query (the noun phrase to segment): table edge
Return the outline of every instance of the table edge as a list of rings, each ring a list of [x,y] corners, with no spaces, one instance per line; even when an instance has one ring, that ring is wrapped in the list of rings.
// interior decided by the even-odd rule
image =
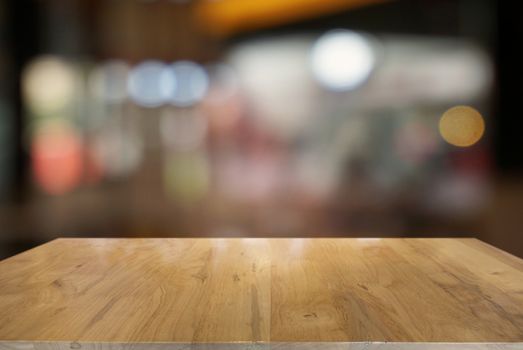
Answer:
[[[246,341],[230,342],[123,342],[65,341],[0,341],[0,350],[76,350],[80,349],[87,350],[229,350],[268,350],[272,349],[281,350],[401,350],[446,350],[450,349],[463,350],[523,350],[523,342],[384,342],[380,341],[342,342],[253,342]]]

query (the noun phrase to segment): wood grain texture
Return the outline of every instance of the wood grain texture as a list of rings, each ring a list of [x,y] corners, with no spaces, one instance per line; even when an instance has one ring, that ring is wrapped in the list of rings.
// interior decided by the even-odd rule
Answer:
[[[322,349],[448,349],[448,342],[462,349],[523,349],[523,261],[475,239],[248,239],[193,239],[59,239],[0,262],[0,350],[129,349],[133,348],[206,349],[264,349],[268,346],[281,350]]]

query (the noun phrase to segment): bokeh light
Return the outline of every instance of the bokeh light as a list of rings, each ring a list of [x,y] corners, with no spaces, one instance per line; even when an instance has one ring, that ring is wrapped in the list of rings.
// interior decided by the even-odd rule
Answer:
[[[164,181],[166,192],[175,200],[182,204],[189,205],[193,204],[204,197],[207,193],[210,183],[209,165],[206,156],[200,152],[186,152],[182,153],[174,153],[167,156],[164,168]]]
[[[129,71],[129,67],[125,62],[117,60],[110,60],[108,61],[96,66],[89,76],[89,86],[93,96],[107,103],[118,103],[123,101],[127,96],[127,82]]]
[[[363,35],[347,30],[336,30],[327,33],[320,37],[314,45],[312,51],[311,61],[313,74],[322,85],[331,90],[340,91],[351,90],[359,86],[366,81],[374,67],[375,61],[374,51],[369,42]]]
[[[228,65],[220,63],[208,67],[209,77],[210,82],[208,91],[200,106],[200,110],[208,117],[210,129],[214,129],[216,133],[226,133],[232,130],[241,117],[242,109],[239,84],[236,72]]]
[[[68,123],[61,121],[54,121],[40,127],[34,134],[31,149],[32,163],[35,180],[42,189],[49,194],[60,195],[68,192],[74,188],[80,183],[83,171],[82,150],[82,144],[81,139],[78,134]]]
[[[237,74],[231,66],[223,63],[217,63],[207,67],[209,74],[209,89],[208,93],[205,97],[208,103],[214,103],[218,104],[226,101],[239,92],[239,84]]]
[[[23,74],[23,90],[26,101],[32,112],[38,115],[45,115],[57,112],[68,106],[74,98],[76,79],[74,68],[70,63],[58,57],[52,56],[43,56],[33,61],[25,70]]]
[[[467,147],[472,145],[479,141],[483,135],[485,130],[485,124],[482,115],[474,108],[467,106],[456,106],[446,111],[442,116],[439,122],[439,127],[440,133],[444,140],[448,142],[449,144],[460,147]]]
[[[174,93],[176,86],[176,79],[174,75],[170,73],[167,65],[158,61],[150,60],[143,62],[132,69],[128,81],[128,91],[130,96],[135,103],[143,107],[150,108],[158,107],[166,103]]]
[[[261,39],[236,46],[229,54],[227,61],[236,73],[241,94],[248,104],[247,108],[255,121],[262,128],[269,130],[279,137],[286,138],[296,137],[305,130],[315,118],[318,109],[317,98],[319,94],[323,95],[312,78],[310,70],[310,52],[311,42],[300,36],[282,36],[275,40],[265,40]]]
[[[139,133],[137,130],[129,130],[125,128],[119,128],[113,125],[108,125],[95,136],[93,143],[93,151],[94,157],[100,165],[105,175],[112,178],[117,178],[129,175],[138,168],[143,159],[143,142]]]
[[[430,156],[436,153],[438,149],[439,141],[437,131],[426,123],[422,118],[416,119],[413,118],[404,122],[398,127],[393,136],[394,142],[394,148],[401,160],[407,164],[418,165],[430,159]]]
[[[171,103],[176,106],[183,107],[188,107],[202,100],[206,93],[208,88],[209,82],[208,74],[206,72],[199,64],[188,61],[177,61],[171,67],[171,71],[175,78],[177,84],[171,96]]]
[[[199,148],[204,143],[207,130],[207,119],[202,115],[198,113],[177,113],[171,110],[163,112],[160,122],[160,132],[163,142],[169,149],[186,150],[191,150]]]

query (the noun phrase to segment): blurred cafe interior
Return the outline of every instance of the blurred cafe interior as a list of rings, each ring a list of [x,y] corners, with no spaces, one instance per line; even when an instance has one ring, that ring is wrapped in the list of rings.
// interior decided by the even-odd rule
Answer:
[[[58,237],[323,237],[476,237],[523,258],[523,114],[523,19],[516,2],[488,0],[2,0],[0,4],[0,259]]]

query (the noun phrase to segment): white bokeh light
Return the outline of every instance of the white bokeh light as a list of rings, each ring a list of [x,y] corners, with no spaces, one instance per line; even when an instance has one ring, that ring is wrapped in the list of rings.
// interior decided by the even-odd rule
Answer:
[[[312,48],[311,58],[312,70],[315,77],[322,85],[331,90],[340,91],[351,90],[359,86],[367,80],[375,64],[375,57],[373,49],[367,39],[360,34],[347,30],[337,30],[328,32],[319,38]]]
[[[209,84],[209,80],[207,72],[199,64],[188,61],[177,61],[169,68],[175,78],[177,85],[170,97],[170,101],[173,105],[181,107],[188,107],[202,100],[207,92]]]
[[[131,71],[128,83],[128,91],[130,96],[135,103],[141,106],[151,108],[158,107],[166,103],[175,92],[177,83],[173,74],[171,74],[167,65],[158,61],[151,60],[145,61],[133,68]]]
[[[65,108],[73,101],[75,93],[75,89],[78,78],[74,67],[70,62],[56,56],[41,56],[30,63],[30,64],[24,71],[22,84],[23,88],[24,96],[28,105],[35,114],[44,115],[56,113]]]

